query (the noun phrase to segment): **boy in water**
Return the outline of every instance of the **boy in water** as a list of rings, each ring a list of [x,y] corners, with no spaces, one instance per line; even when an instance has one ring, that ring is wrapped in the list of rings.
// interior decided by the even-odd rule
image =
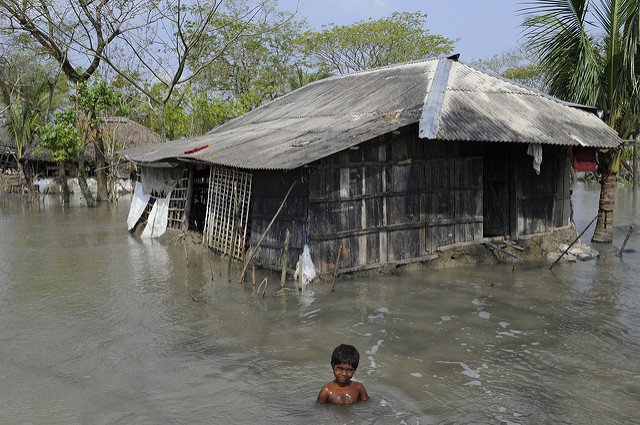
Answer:
[[[317,403],[330,403],[343,405],[354,404],[359,401],[368,401],[369,398],[365,388],[360,382],[352,381],[352,377],[359,364],[359,354],[356,348],[350,345],[341,344],[334,349],[331,360],[331,364],[335,380],[323,386],[316,400]]]

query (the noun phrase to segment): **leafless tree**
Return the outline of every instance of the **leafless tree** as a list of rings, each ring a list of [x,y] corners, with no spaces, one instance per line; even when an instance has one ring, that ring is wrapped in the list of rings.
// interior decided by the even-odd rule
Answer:
[[[32,0],[0,0],[0,29],[14,33],[25,33],[35,40],[59,63],[62,70],[69,80],[76,84],[86,81],[99,69],[101,62],[106,56],[107,49],[117,39],[123,37],[128,33],[145,26],[161,18],[153,13],[156,9],[156,0],[119,1],[99,0],[60,1]],[[106,164],[102,140],[95,139],[95,155],[96,177],[98,187],[97,200],[107,200],[107,187]]]
[[[167,138],[165,111],[171,102],[179,103],[185,90],[175,95],[179,86],[187,84],[218,59],[228,46],[241,37],[251,36],[248,23],[268,20],[275,9],[276,0],[80,0],[74,1],[52,0],[0,0],[0,30],[25,33],[38,42],[58,63],[70,81],[77,83],[86,81],[100,69],[103,75],[114,72],[138,90],[149,105],[157,111],[162,120],[163,138]],[[98,186],[97,200],[107,200],[107,182],[104,143],[97,135],[94,139],[96,175]],[[211,35],[233,26],[236,36],[221,38]],[[201,56],[206,47],[207,60],[189,61],[190,58]],[[213,50],[210,43],[217,41],[218,45]],[[228,19],[216,20],[221,13]]]
[[[179,86],[187,85],[221,56],[227,48],[241,37],[253,37],[249,23],[268,20],[274,11],[275,0],[193,0],[186,2],[182,0],[172,1],[168,0],[155,5],[154,20],[123,37],[117,51],[104,59],[114,71],[141,92],[151,107],[160,111],[159,115],[162,119],[163,139],[167,136],[165,116],[164,112],[171,102],[179,103],[186,90],[176,93]],[[212,35],[232,27],[235,35],[223,39]],[[144,81],[132,76],[143,75],[147,77]],[[217,19],[222,15],[227,18],[223,20]],[[202,60],[193,61],[194,57]]]

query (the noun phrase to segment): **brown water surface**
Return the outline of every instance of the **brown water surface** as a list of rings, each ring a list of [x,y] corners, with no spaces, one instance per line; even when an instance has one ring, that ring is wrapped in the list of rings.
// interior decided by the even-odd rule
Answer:
[[[306,424],[329,423],[362,424],[529,424],[538,423],[611,424],[640,422],[640,254],[634,251],[617,258],[609,245],[597,247],[603,255],[596,261],[559,265],[550,272],[547,265],[503,265],[339,280],[333,294],[328,283],[311,283],[300,296],[275,297],[279,276],[270,276],[265,298],[255,296],[251,286],[228,281],[226,260],[209,260],[191,253],[186,261],[184,248],[133,238],[125,229],[128,201],[87,209],[81,206],[62,207],[52,196],[43,204],[26,204],[13,197],[0,197],[0,424]],[[362,359],[355,376],[366,386],[372,401],[349,408],[313,404],[321,385],[332,378],[329,361],[332,348],[343,341],[359,347]],[[620,246],[630,224],[637,224],[638,199],[628,190],[618,191],[615,245]],[[580,231],[596,215],[598,191],[580,186],[574,193],[575,217]],[[640,251],[640,239],[636,229],[627,247]]]

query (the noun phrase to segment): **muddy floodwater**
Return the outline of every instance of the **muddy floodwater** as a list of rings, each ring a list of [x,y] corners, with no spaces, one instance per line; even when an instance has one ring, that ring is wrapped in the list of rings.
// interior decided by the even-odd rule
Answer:
[[[14,197],[0,197],[0,424],[593,424],[628,424],[640,422],[640,236],[636,229],[626,246],[632,250],[618,258],[610,245],[598,246],[601,257],[591,262],[561,263],[550,272],[547,264],[503,265],[356,278],[338,281],[334,293],[329,282],[313,282],[302,292],[276,298],[280,277],[269,274],[265,298],[255,295],[251,285],[228,281],[226,260],[209,260],[179,246],[167,246],[129,236],[125,228],[129,200],[88,210],[78,204],[63,208],[53,196],[43,203],[26,204]],[[361,360],[355,375],[367,388],[371,402],[348,407],[314,405],[319,388],[332,378],[329,362],[332,349],[339,343],[351,343],[360,350]],[[637,210],[640,203],[629,190],[618,190],[614,246],[620,247],[630,225],[638,225]],[[574,193],[575,221],[581,231],[597,213],[597,189],[578,187]],[[592,229],[582,238],[588,242]]]

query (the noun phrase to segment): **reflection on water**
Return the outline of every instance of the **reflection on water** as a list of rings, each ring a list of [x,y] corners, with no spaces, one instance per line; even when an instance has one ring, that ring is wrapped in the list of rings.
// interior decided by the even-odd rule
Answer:
[[[26,204],[4,196],[0,204],[0,423],[234,423],[350,423],[354,424],[547,423],[614,424],[640,422],[637,404],[640,394],[640,290],[637,282],[640,260],[637,251],[616,257],[608,245],[598,247],[602,254],[598,261],[559,265],[552,270],[534,265],[483,267],[347,279],[338,282],[333,294],[328,283],[315,282],[300,295],[274,297],[280,277],[271,275],[265,298],[255,296],[249,283],[242,286],[227,279],[227,261],[205,258],[181,248],[132,238],[125,230],[128,202],[95,208],[63,207],[50,199],[47,204]],[[372,401],[351,407],[317,406],[313,403],[321,385],[331,379],[329,360],[333,347],[346,341],[360,348],[361,362],[355,377],[365,383]],[[615,245],[620,246],[630,224],[637,224],[637,198],[623,190],[618,195]],[[581,186],[573,193],[577,227],[583,229],[596,213],[598,192]],[[637,230],[627,246],[640,251]]]

